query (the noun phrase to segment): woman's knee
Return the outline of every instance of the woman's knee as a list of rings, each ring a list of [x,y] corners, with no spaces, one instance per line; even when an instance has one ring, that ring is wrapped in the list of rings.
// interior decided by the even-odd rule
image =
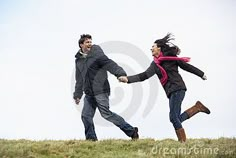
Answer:
[[[172,123],[175,129],[182,128],[182,125],[178,117],[174,116],[170,116],[170,118],[169,118],[171,123]]]
[[[171,123],[179,122],[178,121],[178,116],[175,115],[177,114],[174,114],[170,113],[169,115],[169,119]]]

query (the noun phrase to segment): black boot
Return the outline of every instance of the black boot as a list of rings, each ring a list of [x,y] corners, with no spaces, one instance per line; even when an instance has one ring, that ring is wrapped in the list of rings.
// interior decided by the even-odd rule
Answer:
[[[132,140],[136,140],[139,139],[138,128],[139,127],[134,127],[134,132],[132,136],[131,135]]]

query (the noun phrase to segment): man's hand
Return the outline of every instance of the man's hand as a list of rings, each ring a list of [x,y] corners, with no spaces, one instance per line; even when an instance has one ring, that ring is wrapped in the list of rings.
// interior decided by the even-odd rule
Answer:
[[[126,83],[128,82],[128,80],[127,76],[121,76],[117,79],[121,82]]]
[[[78,98],[76,98],[75,101],[76,104],[78,105],[80,101],[80,99]]]

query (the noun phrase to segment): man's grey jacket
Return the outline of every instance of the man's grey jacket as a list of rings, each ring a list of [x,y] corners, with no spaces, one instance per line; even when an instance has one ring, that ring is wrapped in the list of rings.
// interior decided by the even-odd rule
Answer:
[[[112,60],[107,57],[104,53],[102,49],[97,45],[93,45],[87,56],[85,57],[80,53],[80,49],[78,52],[75,56],[76,58],[75,62],[76,66],[76,72],[75,76],[76,78],[75,90],[73,98],[75,99],[77,98],[81,98],[83,94],[83,92],[87,95],[93,96],[98,94],[105,93],[109,93],[110,95],[110,86],[108,80],[107,71],[110,71],[109,72],[117,77],[124,76],[126,76],[126,72]]]

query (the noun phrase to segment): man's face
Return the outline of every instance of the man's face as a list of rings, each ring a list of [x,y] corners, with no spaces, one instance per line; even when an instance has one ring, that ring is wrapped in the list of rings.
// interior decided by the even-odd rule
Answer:
[[[83,44],[80,44],[81,50],[82,48],[83,53],[88,53],[90,50],[92,46],[92,39],[86,39]]]
[[[154,43],[151,49],[153,57],[154,56],[159,56],[161,48],[160,50],[160,48],[159,46],[158,48],[156,43]]]

